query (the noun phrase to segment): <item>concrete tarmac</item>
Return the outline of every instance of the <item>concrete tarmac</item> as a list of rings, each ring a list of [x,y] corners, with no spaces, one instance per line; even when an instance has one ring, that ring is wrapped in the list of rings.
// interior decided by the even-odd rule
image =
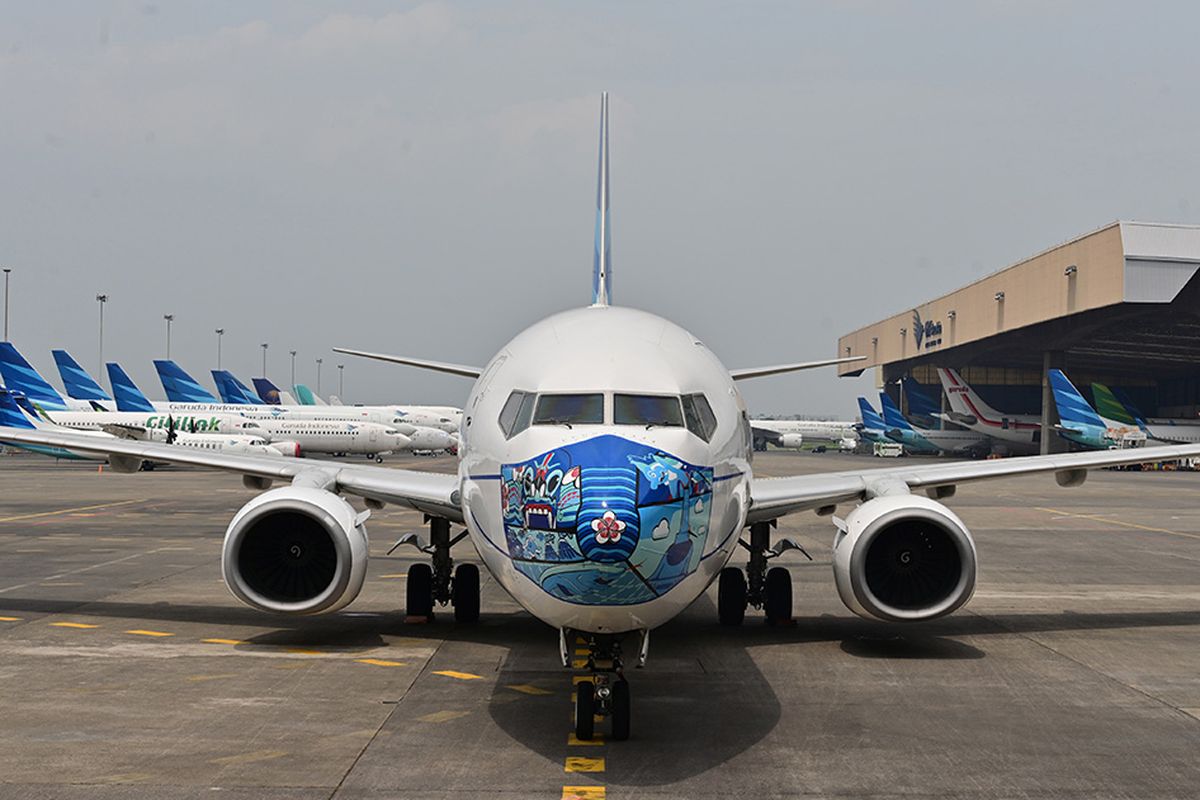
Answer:
[[[420,528],[420,515],[388,507],[371,518],[372,557],[366,589],[349,609],[325,618],[280,618],[238,605],[221,582],[219,559],[223,531],[237,508],[253,496],[235,476],[177,468],[126,476],[24,454],[0,459],[0,797],[7,798],[645,798],[747,797],[1196,798],[1200,785],[1200,473],[1094,472],[1083,487],[1062,490],[1047,476],[965,485],[950,503],[976,536],[981,569],[975,598],[962,612],[932,623],[900,627],[857,619],[838,601],[829,564],[833,525],[811,513],[783,519],[778,532],[799,539],[815,560],[788,553],[795,594],[795,626],[768,628],[752,611],[741,629],[724,629],[716,623],[715,588],[652,637],[648,667],[631,671],[634,711],[630,741],[576,744],[571,737],[572,673],[557,664],[557,634],[526,614],[484,573],[482,621],[457,627],[448,612],[426,625],[404,624],[404,575],[417,551],[384,554],[400,534]],[[771,452],[756,457],[757,474],[775,475],[888,466],[869,457]],[[452,472],[454,460],[410,457],[391,464]],[[466,542],[454,552],[458,560],[478,560]]]

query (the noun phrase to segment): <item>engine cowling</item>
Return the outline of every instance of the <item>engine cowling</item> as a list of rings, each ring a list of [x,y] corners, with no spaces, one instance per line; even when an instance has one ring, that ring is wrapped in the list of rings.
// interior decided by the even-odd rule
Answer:
[[[914,494],[877,497],[857,507],[845,520],[845,530],[838,530],[833,549],[833,565],[838,592],[846,606],[860,616],[894,622],[927,620],[949,614],[969,601],[975,586],[977,558],[974,543],[965,525],[949,508],[935,501]]]
[[[803,442],[803,438],[802,434],[796,433],[792,433],[788,434],[782,434],[779,438],[779,446],[783,448],[800,448]]]
[[[340,496],[322,489],[290,486],[264,492],[245,505],[233,518],[223,543],[222,574],[228,588],[241,601],[260,610],[289,614],[313,614],[331,612],[346,606],[359,594],[365,578],[369,550],[364,518]]]

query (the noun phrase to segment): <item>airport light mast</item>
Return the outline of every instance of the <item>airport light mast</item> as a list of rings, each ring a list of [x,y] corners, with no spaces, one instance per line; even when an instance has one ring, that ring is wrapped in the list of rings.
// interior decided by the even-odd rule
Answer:
[[[320,358],[316,358],[317,374],[317,395],[320,396],[321,392],[321,367],[324,360]]]
[[[9,341],[9,289],[11,268],[3,268],[5,288],[4,293],[4,332],[3,341]]]
[[[222,337],[225,332],[225,328],[216,328],[215,332],[217,336],[217,369],[221,370],[221,347]]]
[[[99,337],[98,341],[99,361],[99,367],[98,372],[102,372],[104,367],[103,350],[104,314],[104,307],[109,298],[108,294],[97,294],[96,299],[99,305]]]
[[[171,359],[171,325],[174,319],[174,314],[166,314],[162,316],[166,323],[166,359]]]
[[[297,354],[297,350],[291,350],[289,351],[291,358],[291,379],[290,386],[293,387],[295,386],[295,362]]]
[[[338,381],[339,389],[338,396],[340,402],[344,396],[343,380],[344,376],[344,364],[338,364],[337,368],[339,372]]]
[[[269,344],[264,342],[260,345],[262,349],[262,375],[265,379],[266,375],[267,357],[267,352]]]

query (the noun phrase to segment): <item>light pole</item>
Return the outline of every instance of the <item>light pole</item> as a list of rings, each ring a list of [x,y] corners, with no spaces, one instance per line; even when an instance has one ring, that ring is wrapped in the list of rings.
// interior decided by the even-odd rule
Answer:
[[[321,390],[321,367],[324,360],[320,358],[316,358],[317,372],[317,395],[320,396]]]
[[[104,307],[109,298],[107,294],[97,294],[96,299],[99,305],[99,338],[98,342],[99,358],[99,366],[98,373],[103,373],[103,342],[104,320]]]
[[[3,341],[9,341],[9,287],[11,268],[3,268],[5,283],[4,308],[4,334]]]
[[[222,337],[225,331],[225,328],[216,328],[215,332],[217,336],[217,367],[219,371],[221,368],[221,353],[222,349],[221,347]]]
[[[162,316],[166,323],[166,359],[170,360],[171,342],[171,324],[174,319],[174,314],[166,314]]]
[[[291,381],[290,386],[293,387],[295,386],[295,361],[297,354],[297,350],[290,350],[291,362]]]
[[[343,387],[344,369],[344,364],[338,364],[337,368],[339,372],[339,391],[338,396],[340,401],[344,402],[344,391]]]
[[[267,352],[269,345],[268,343],[261,343],[262,353],[262,375],[265,379],[267,372],[266,373],[267,360]]]

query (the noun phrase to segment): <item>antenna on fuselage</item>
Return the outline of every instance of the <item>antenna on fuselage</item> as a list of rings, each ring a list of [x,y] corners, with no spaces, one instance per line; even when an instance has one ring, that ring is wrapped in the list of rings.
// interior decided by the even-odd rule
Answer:
[[[609,217],[609,165],[608,130],[608,92],[602,92],[601,99],[600,133],[596,222],[593,285],[593,306],[609,306],[611,299],[611,235]]]

